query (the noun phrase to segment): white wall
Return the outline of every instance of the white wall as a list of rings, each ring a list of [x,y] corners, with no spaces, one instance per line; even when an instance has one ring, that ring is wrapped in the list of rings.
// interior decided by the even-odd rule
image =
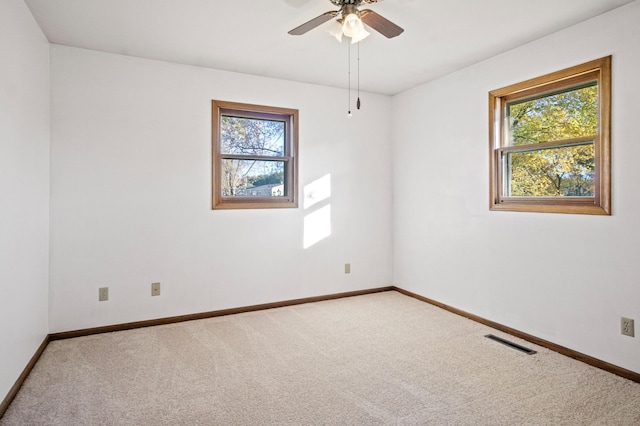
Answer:
[[[396,96],[393,100],[394,238],[394,285],[640,373],[640,338],[620,336],[620,316],[632,317],[640,324],[640,268],[638,243],[640,239],[640,192],[638,188],[640,149],[638,126],[640,114],[640,1]],[[488,132],[488,91],[611,54],[613,55],[612,200],[613,217],[489,211]]]
[[[347,119],[346,91],[335,89],[52,45],[51,246],[50,330],[54,332],[207,311],[391,285],[391,246],[390,97],[363,94],[363,109]],[[211,103],[213,99],[295,108],[300,110],[300,189],[326,175],[331,174],[331,198],[308,209],[290,209],[211,211]],[[332,235],[309,248],[303,249],[305,216],[330,203]],[[102,286],[110,286],[110,301],[98,303],[98,290]],[[162,296],[150,297],[150,282],[162,282]],[[352,263],[352,274],[344,275],[345,262]]]
[[[22,0],[2,0],[0,4],[0,294],[0,401],[4,398],[47,334],[48,290],[49,153],[49,44]]]

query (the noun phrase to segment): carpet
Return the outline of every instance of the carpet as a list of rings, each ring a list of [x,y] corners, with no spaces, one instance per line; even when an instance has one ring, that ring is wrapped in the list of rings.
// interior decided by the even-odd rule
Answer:
[[[1,425],[437,425],[640,425],[640,385],[406,296],[393,291],[348,298],[51,342],[2,419]],[[483,337],[491,333],[537,351],[530,356]]]

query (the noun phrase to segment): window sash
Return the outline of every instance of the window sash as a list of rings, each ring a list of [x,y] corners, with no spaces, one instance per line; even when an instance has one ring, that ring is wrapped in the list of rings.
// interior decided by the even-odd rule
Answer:
[[[536,200],[543,201],[547,203],[553,200],[558,200],[560,203],[564,201],[571,203],[590,204],[594,204],[598,195],[597,193],[599,186],[599,177],[597,159],[595,153],[598,136],[594,135],[592,136],[583,137],[564,140],[507,147],[498,149],[497,152],[499,158],[498,162],[499,184],[502,188],[499,197],[499,203],[521,202],[531,202]],[[504,195],[511,193],[508,189],[510,183],[509,172],[513,172],[514,168],[507,165],[508,154],[534,152],[539,151],[565,148],[579,146],[584,146],[592,144],[594,148],[594,176],[593,181],[594,191],[594,195],[582,196],[522,196]]]
[[[499,193],[498,194],[498,202],[503,205],[507,205],[517,203],[535,204],[537,202],[544,204],[553,204],[596,205],[596,201],[599,196],[600,180],[600,165],[599,156],[597,155],[600,139],[599,135],[590,135],[581,137],[555,141],[551,141],[535,143],[524,145],[511,145],[497,148],[495,151],[497,158],[497,169]],[[594,196],[514,196],[506,195],[507,191],[508,178],[507,174],[509,170],[505,165],[505,159],[508,153],[522,153],[550,149],[584,145],[587,142],[593,142],[594,146]],[[508,134],[504,140],[509,141]]]
[[[288,160],[276,159],[268,159],[268,163],[277,163],[282,164],[283,180],[282,187],[283,185],[283,194],[275,196],[273,195],[266,197],[255,195],[224,195],[224,188],[221,187],[221,196],[223,199],[234,200],[241,198],[249,198],[253,199],[258,198],[264,198],[269,199],[273,197],[276,197],[280,199],[287,199],[289,195],[287,168],[290,167]],[[226,160],[235,161],[243,161],[254,162],[251,166],[252,168],[256,161],[260,161],[265,162],[262,160],[256,160],[252,158],[243,157],[241,158],[230,158],[222,157],[220,163],[223,164]],[[241,188],[239,187],[235,189],[242,189],[246,191],[256,187],[247,187]],[[225,168],[221,166],[221,173],[225,174]],[[281,185],[273,185],[277,187]]]
[[[267,121],[283,123],[284,127],[284,138],[283,142],[284,146],[284,152],[282,156],[273,155],[268,157],[276,158],[280,158],[284,156],[291,156],[291,128],[288,117],[284,119],[282,114],[275,114],[258,111],[246,111],[224,108],[220,108],[220,117],[219,126],[224,117],[231,118],[249,119],[259,121]],[[254,157],[261,157],[260,155],[252,154],[240,154],[222,153],[221,151],[221,155],[244,155]],[[223,146],[219,143],[219,149]]]

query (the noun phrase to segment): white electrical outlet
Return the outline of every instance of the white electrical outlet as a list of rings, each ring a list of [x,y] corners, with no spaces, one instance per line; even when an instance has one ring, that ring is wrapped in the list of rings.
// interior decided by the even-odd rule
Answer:
[[[109,288],[107,287],[101,287],[103,288],[99,288],[99,301],[108,301],[109,297]]]
[[[634,320],[632,319],[622,317],[621,320],[621,334],[632,337],[634,337],[635,333],[634,332]]]
[[[156,282],[151,284],[151,296],[159,296],[160,294],[160,282]]]
[[[351,264],[349,263],[345,263],[344,270],[345,274],[350,274],[351,272]]]

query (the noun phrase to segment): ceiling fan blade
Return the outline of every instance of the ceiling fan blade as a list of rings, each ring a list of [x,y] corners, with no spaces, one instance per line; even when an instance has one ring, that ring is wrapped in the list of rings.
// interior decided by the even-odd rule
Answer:
[[[363,22],[375,30],[383,35],[388,38],[392,38],[397,36],[404,32],[404,29],[395,24],[377,13],[369,9],[361,10],[360,16]]]
[[[334,18],[338,13],[337,11],[331,11],[323,14],[287,32],[292,35],[301,35]]]

